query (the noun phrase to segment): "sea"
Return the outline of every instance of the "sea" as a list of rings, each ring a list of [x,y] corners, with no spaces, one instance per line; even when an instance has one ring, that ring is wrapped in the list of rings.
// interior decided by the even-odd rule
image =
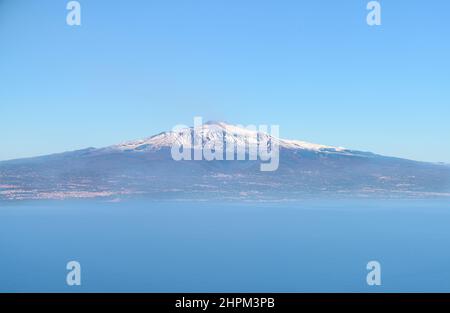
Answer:
[[[450,200],[310,200],[290,202],[176,201],[157,201],[149,199],[130,199],[111,201],[94,199],[90,200],[69,200],[0,202],[0,292],[259,292],[450,292]],[[66,264],[75,260],[80,266],[80,285],[68,285],[67,278],[71,271]],[[367,284],[372,269],[366,265],[372,261],[379,262],[379,284]]]

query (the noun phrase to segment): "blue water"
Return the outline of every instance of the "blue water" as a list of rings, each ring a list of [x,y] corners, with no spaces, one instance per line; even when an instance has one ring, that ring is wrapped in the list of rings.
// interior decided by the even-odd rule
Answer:
[[[155,202],[143,200],[112,203],[93,201],[72,201],[0,203],[0,291],[5,292],[98,292],[337,292],[450,292],[450,203],[442,201],[339,201],[274,204],[193,203]],[[80,261],[82,270],[82,286],[66,286],[66,263],[72,260]],[[382,268],[382,285],[369,287],[366,283],[366,263],[372,260],[380,261]]]

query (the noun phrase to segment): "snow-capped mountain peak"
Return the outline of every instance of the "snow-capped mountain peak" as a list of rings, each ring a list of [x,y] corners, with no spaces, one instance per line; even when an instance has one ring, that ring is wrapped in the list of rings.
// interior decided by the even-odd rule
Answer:
[[[246,127],[239,125],[234,125],[219,121],[209,121],[199,126],[183,128],[170,131],[163,132],[145,139],[125,142],[108,148],[123,151],[135,151],[158,150],[164,148],[170,148],[174,145],[183,146],[187,148],[192,147],[211,146],[229,144],[248,147],[253,145],[257,145],[262,142],[270,142],[277,145],[281,148],[290,149],[297,149],[328,152],[344,152],[349,150],[339,147],[316,144],[304,141],[281,139],[270,134],[271,129],[268,127],[265,129],[258,129],[255,127]]]

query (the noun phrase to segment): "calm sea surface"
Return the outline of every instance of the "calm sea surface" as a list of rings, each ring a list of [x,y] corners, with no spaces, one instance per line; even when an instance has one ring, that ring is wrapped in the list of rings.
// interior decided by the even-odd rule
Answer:
[[[347,292],[443,292],[450,292],[450,203],[443,201],[309,201],[301,203],[265,204],[158,202],[140,200],[111,203],[96,200],[84,201],[45,201],[10,203],[0,202],[0,291],[5,292],[95,292]],[[366,264],[374,259],[382,265],[382,287],[369,287],[366,283]],[[81,263],[82,286],[70,287],[66,285],[66,263],[73,260]]]

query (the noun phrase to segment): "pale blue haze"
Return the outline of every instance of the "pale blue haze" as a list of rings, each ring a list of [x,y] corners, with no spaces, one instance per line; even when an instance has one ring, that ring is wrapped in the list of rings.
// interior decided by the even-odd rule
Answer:
[[[450,2],[446,0],[382,0],[382,27],[369,27],[366,23],[366,0],[166,0],[138,1],[82,0],[82,27],[66,26],[66,0],[0,0],[0,161],[91,147],[100,147],[155,134],[179,124],[192,124],[194,116],[240,124],[279,124],[282,137],[419,160],[450,163]],[[306,165],[290,162],[292,172],[260,194],[281,197],[271,203],[258,199],[229,202],[220,197],[254,189],[248,183],[266,182],[268,178],[242,175],[234,184],[213,180],[223,194],[193,182],[208,175],[197,162],[177,169],[173,163],[141,162],[132,152],[99,158],[96,149],[57,157],[19,162],[2,162],[0,177],[0,247],[0,292],[185,291],[226,292],[253,291],[450,292],[448,167],[375,157],[368,170],[362,167],[347,167],[345,162],[302,151],[305,157],[286,160],[313,160]],[[340,191],[350,182],[357,186],[376,186],[368,190],[419,192],[415,200],[352,200],[352,193],[344,200],[306,200],[284,201],[283,196],[338,185]],[[110,190],[113,196],[104,199],[51,201],[16,201],[24,191],[32,200],[73,190],[74,183],[81,188],[78,192]],[[366,264],[373,259],[382,264],[382,287],[371,288],[366,285]],[[82,265],[82,287],[69,288],[66,284],[66,264],[73,259]],[[115,192],[130,184],[154,193],[147,198],[116,197]],[[322,161],[326,165],[314,180],[305,180],[300,171],[321,169]],[[187,198],[182,191],[203,197],[208,201],[174,201]],[[371,182],[382,174],[398,180]],[[408,185],[414,176],[416,185]]]

